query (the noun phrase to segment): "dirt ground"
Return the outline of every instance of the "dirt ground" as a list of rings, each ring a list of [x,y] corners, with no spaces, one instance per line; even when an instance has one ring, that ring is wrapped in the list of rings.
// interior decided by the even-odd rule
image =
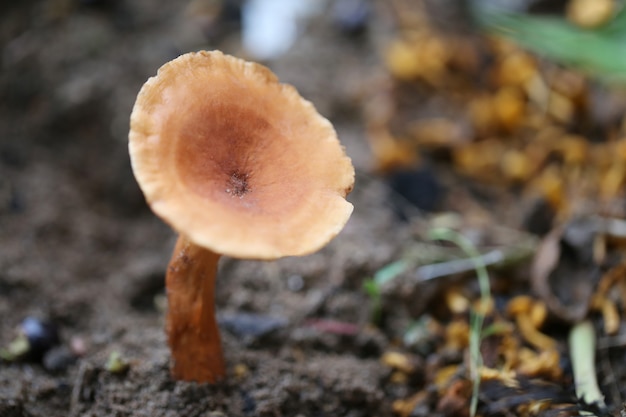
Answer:
[[[341,235],[315,255],[269,262],[222,259],[216,299],[228,371],[226,381],[213,385],[177,382],[169,376],[169,354],[163,329],[164,272],[177,236],[149,210],[131,172],[127,144],[129,114],[140,86],[160,65],[189,50],[216,49],[243,57],[236,23],[224,17],[213,25],[211,1],[56,0],[5,2],[0,5],[1,70],[0,75],[0,346],[10,345],[22,320],[30,316],[55,323],[62,343],[42,360],[0,362],[0,417],[95,416],[205,417],[230,416],[393,416],[393,403],[424,389],[424,375],[460,358],[440,358],[429,364],[428,357],[402,347],[406,329],[427,307],[436,288],[429,284],[407,293],[399,291],[385,300],[385,315],[375,326],[372,322],[373,299],[363,290],[363,282],[385,265],[397,259],[412,239],[409,224],[400,218],[390,198],[388,183],[371,171],[373,163],[366,137],[365,107],[371,97],[389,82],[380,58],[381,43],[389,34],[388,18],[376,2],[366,32],[358,34],[342,32],[328,12],[309,21],[304,32],[287,54],[266,64],[285,82],[292,84],[333,123],[357,170],[356,186],[349,198],[356,210]],[[517,227],[525,213],[508,197],[497,197],[501,209],[492,219]],[[397,348],[414,361],[404,380],[380,356]],[[454,411],[434,411],[434,399],[427,408],[413,410],[410,415],[465,415]],[[126,372],[113,372],[107,364],[113,352],[129,365]],[[454,209],[463,205],[466,199],[443,194],[442,201]],[[571,384],[554,392],[571,399],[574,390]],[[486,191],[478,190],[484,204],[496,198]]]

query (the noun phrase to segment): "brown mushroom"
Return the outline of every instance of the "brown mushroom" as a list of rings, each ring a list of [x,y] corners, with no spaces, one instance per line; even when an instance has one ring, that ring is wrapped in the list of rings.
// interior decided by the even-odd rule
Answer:
[[[330,122],[318,114],[311,103],[301,98],[292,86],[281,84],[268,68],[217,52],[202,51],[183,55],[164,65],[142,87],[132,112],[129,147],[134,174],[152,210],[180,234],[166,276],[168,307],[166,331],[173,358],[172,373],[176,379],[214,382],[224,377],[225,369],[214,311],[214,286],[218,260],[222,254],[237,258],[270,260],[282,257],[309,254],[321,248],[342,230],[354,207],[344,199],[354,184],[354,169],[343,149]]]

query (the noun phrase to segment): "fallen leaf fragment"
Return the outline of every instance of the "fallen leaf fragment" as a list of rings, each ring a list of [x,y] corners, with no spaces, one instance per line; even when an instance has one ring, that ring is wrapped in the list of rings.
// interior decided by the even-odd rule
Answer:
[[[387,366],[391,367],[393,369],[398,370],[406,374],[411,374],[418,368],[417,359],[416,357],[403,353],[392,351],[388,351],[383,354],[381,358],[381,362]]]
[[[549,349],[536,352],[527,348],[522,348],[519,352],[519,363],[517,370],[519,373],[528,377],[543,377],[553,381],[559,381],[563,375],[563,371],[560,365],[560,356],[557,349]]]
[[[451,383],[446,390],[437,403],[436,410],[446,416],[456,416],[463,417],[469,415],[469,399],[471,396],[471,384],[469,381],[460,379]]]
[[[531,284],[534,291],[546,305],[550,313],[564,321],[573,323],[585,317],[588,311],[594,284],[594,274],[597,269],[592,262],[592,255],[593,239],[595,232],[593,225],[587,223],[590,219],[584,218],[570,222],[567,226],[556,228],[544,237],[536,252],[531,271]]]
[[[129,370],[130,365],[122,356],[119,351],[112,351],[109,356],[105,365],[105,369],[113,374],[122,374]]]
[[[540,350],[553,350],[556,345],[556,341],[550,337],[540,332],[538,328],[543,322],[546,316],[545,305],[540,302],[536,302],[529,296],[522,295],[515,297],[509,301],[507,308],[507,313],[514,318],[521,335],[525,341]]]
[[[593,296],[591,304],[591,309],[598,311],[602,314],[604,326],[604,332],[608,335],[615,335],[619,331],[620,321],[619,313],[615,304],[615,303],[606,297],[599,294]]]
[[[422,405],[426,410],[430,410],[430,405],[429,405],[431,394],[427,390],[423,390],[418,392],[410,397],[406,399],[397,400],[393,402],[392,407],[393,412],[401,417],[408,417],[417,409]]]

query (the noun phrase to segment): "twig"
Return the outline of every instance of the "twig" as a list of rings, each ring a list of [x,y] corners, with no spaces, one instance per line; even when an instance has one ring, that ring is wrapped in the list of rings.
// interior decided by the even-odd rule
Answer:
[[[480,373],[483,366],[483,361],[480,349],[484,321],[491,299],[491,292],[488,272],[483,258],[474,245],[467,237],[449,228],[436,228],[429,232],[430,239],[445,240],[455,243],[469,258],[468,261],[472,264],[477,276],[480,292],[480,307],[471,312],[469,341],[470,359],[470,373],[473,384],[473,390],[470,402],[470,417],[476,415],[481,377]]]
[[[82,361],[79,368],[74,385],[72,389],[70,400],[70,409],[68,414],[70,417],[74,417],[78,415],[80,411],[80,404],[83,399],[83,393],[85,385],[90,383],[90,381],[93,377],[93,373],[94,369],[90,364],[85,361]]]
[[[418,281],[425,281],[446,276],[467,272],[476,269],[476,259],[478,259],[484,267],[497,265],[505,260],[505,254],[502,250],[496,249],[478,256],[478,258],[462,259],[457,259],[449,261],[422,266],[417,269],[415,275]]]

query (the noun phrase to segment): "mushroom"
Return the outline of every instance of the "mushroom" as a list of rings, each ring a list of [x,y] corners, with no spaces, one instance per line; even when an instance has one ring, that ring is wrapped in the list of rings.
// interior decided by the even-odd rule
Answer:
[[[183,55],[163,65],[156,76],[149,79],[139,92],[130,120],[129,147],[133,171],[151,209],[180,234],[165,276],[168,301],[166,330],[172,354],[172,373],[175,379],[203,382],[216,382],[224,377],[225,369],[219,333],[214,311],[214,288],[218,261],[222,255],[244,259],[271,260],[282,257],[306,255],[317,251],[341,231],[354,207],[344,199],[353,188],[354,169],[329,121],[317,113],[313,105],[302,98],[292,86],[280,83],[268,68],[214,51],[202,51]]]

